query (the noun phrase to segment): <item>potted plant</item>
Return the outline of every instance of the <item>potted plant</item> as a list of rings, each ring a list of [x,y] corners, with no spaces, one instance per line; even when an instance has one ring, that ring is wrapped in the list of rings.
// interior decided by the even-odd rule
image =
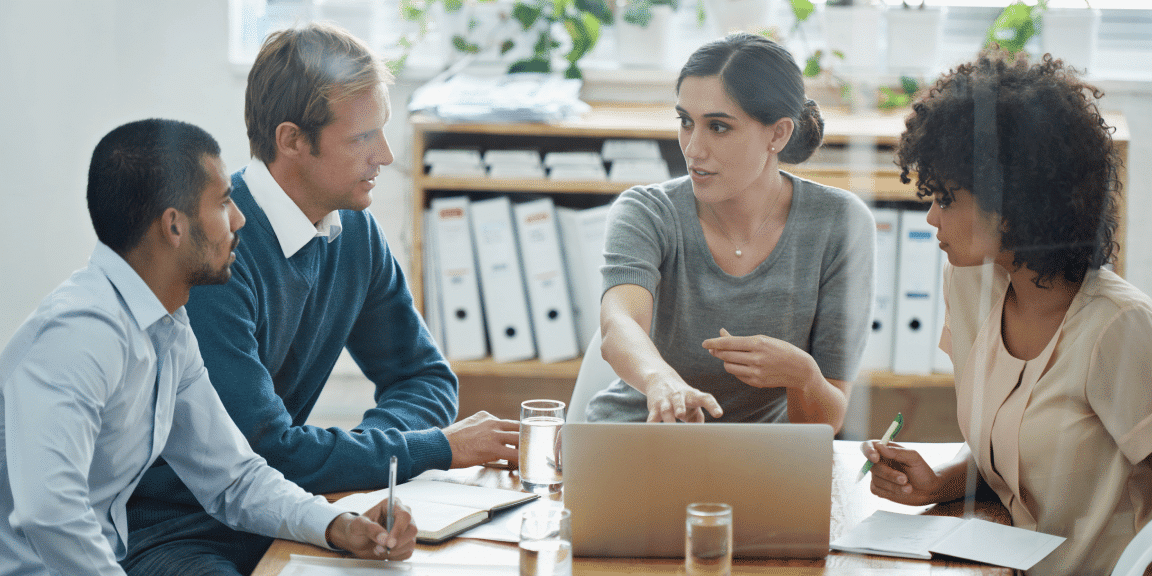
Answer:
[[[985,48],[995,44],[1004,50],[1010,53],[1025,51],[1025,47],[1032,38],[1039,32],[1041,16],[1046,8],[1046,0],[1040,0],[1034,5],[1027,5],[1022,0],[1017,0],[1003,9],[987,31]]]
[[[567,51],[563,56],[567,64],[564,74],[566,78],[581,79],[583,75],[576,63],[592,49],[600,37],[601,25],[612,23],[612,13],[604,0],[519,0],[513,6],[512,17],[520,26],[522,31],[531,41],[531,55],[514,62],[509,68],[508,72],[552,72],[553,53],[562,47],[560,32],[565,32],[569,43],[566,47]],[[501,50],[506,53],[515,47],[517,40],[511,38],[503,41]]]
[[[938,6],[928,6],[922,1],[915,7],[904,1],[901,8],[890,9],[886,11],[887,36],[887,62],[889,72],[902,75],[925,77],[929,75],[940,65],[941,55],[941,40],[947,8]]]
[[[678,7],[678,0],[617,0],[616,20],[613,26],[616,32],[618,61],[625,67],[662,68],[664,57],[668,52],[667,46],[668,34],[674,12]]]

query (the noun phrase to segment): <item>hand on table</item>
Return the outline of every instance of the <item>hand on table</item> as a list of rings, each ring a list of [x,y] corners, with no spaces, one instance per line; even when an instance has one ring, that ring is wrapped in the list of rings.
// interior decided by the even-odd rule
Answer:
[[[480,411],[443,429],[452,451],[451,468],[463,468],[503,459],[508,461],[510,467],[514,469],[518,464],[519,422],[500,419],[484,411]]]
[[[415,548],[417,528],[412,519],[410,509],[397,499],[394,509],[393,526],[390,532],[385,530],[388,505],[388,500],[384,499],[362,515],[357,516],[350,513],[341,514],[334,519],[328,528],[327,537],[332,546],[351,553],[361,558],[374,559],[404,560],[412,555]]]
[[[918,506],[939,502],[942,480],[933,468],[929,466],[917,451],[905,448],[894,442],[883,445],[878,439],[862,442],[861,450],[868,460],[874,463],[871,469],[871,490],[874,494],[901,504]]]

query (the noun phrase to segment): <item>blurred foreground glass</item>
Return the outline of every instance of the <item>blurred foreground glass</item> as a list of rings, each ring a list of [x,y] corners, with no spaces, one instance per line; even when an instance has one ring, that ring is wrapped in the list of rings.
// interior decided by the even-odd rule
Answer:
[[[570,513],[568,509],[560,507],[548,507],[527,510],[522,517],[519,543],[520,561],[520,576],[570,576],[572,572],[572,562]]]
[[[565,402],[555,400],[528,400],[521,403],[519,450],[520,481],[524,489],[532,492],[545,494],[558,492],[562,485],[561,442],[560,431],[564,421]]]
[[[688,576],[727,576],[731,574],[733,540],[732,509],[730,505],[721,503],[695,503],[687,505],[686,512],[685,569]]]

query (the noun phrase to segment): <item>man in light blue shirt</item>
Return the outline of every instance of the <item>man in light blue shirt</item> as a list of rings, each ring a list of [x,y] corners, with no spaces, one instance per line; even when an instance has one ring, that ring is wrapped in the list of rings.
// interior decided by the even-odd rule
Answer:
[[[162,455],[212,516],[232,527],[349,551],[363,557],[402,559],[412,554],[416,532],[408,511],[401,506],[390,534],[378,522],[386,502],[358,517],[300,489],[255,454],[224,409],[208,377],[183,306],[193,285],[227,282],[239,230],[245,219],[230,199],[231,191],[215,140],[196,126],[168,120],[143,120],[116,128],[97,145],[89,170],[88,206],[99,240],[88,264],[50,294],[24,323],[0,355],[0,575],[124,574],[117,560],[125,555],[127,531],[125,504],[143,473]]]

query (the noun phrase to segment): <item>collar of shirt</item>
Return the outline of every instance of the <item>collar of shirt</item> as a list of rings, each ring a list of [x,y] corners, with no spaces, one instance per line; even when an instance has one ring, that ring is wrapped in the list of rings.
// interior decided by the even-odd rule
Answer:
[[[327,237],[329,242],[335,240],[342,230],[339,211],[333,211],[324,216],[317,225],[313,225],[296,204],[273,178],[262,161],[254,159],[244,170],[242,176],[255,202],[264,212],[269,222],[286,258],[290,258],[315,237]]]
[[[118,254],[105,244],[98,242],[89,260],[89,264],[100,269],[117,290],[123,300],[126,307],[141,330],[146,331],[153,325],[161,321],[170,326],[174,320],[184,324],[189,323],[183,306],[176,310],[173,314],[169,314],[156,295],[135,270]]]

